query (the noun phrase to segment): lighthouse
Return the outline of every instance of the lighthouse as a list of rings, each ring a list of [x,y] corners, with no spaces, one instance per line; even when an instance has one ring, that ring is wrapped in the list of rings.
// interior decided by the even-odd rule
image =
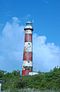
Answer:
[[[32,41],[32,35],[33,31],[32,22],[28,21],[25,26],[24,30],[25,34],[24,41],[24,46],[23,59],[22,72],[22,76],[26,76],[29,75],[30,71],[31,73],[33,69],[32,59],[33,61],[33,54]]]

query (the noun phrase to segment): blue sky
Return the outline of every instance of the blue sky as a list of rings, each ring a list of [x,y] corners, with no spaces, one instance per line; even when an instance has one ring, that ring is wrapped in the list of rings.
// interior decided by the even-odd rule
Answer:
[[[3,26],[6,22],[7,20],[8,22],[11,18],[11,17],[15,16],[19,18],[23,23],[26,22],[28,16],[30,16],[30,19],[34,20],[34,24],[35,30],[34,32],[37,32],[39,34],[43,34],[47,36],[48,37],[48,41],[52,41],[50,42],[54,41],[56,44],[60,45],[59,38],[60,34],[59,36],[60,32],[60,0],[28,0],[30,1],[26,0],[0,0],[0,24],[1,22],[0,27],[1,30]]]
[[[23,55],[24,39],[24,33],[23,29],[25,24],[27,20],[32,20],[33,22],[34,31],[33,34],[33,51],[34,55],[33,56],[33,60],[34,70],[37,71],[48,71],[54,67],[56,66],[60,66],[60,40],[59,42],[60,36],[60,0],[28,0],[0,0],[0,49],[0,69],[7,70],[7,71],[11,71],[16,69],[20,69],[21,70],[23,59],[22,61]],[[20,40],[23,39],[22,41]],[[39,52],[39,57],[38,55]],[[36,43],[37,41],[37,45]]]

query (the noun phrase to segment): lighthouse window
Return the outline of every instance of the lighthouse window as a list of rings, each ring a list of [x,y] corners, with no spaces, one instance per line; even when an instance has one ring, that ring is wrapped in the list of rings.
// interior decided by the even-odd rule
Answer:
[[[29,64],[29,61],[28,62]]]
[[[27,44],[30,45],[30,43]]]

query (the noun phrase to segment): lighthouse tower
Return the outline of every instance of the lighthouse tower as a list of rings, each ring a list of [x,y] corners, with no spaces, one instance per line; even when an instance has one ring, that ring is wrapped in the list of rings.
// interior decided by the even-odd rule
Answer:
[[[32,62],[32,53],[33,55],[32,50],[32,34],[33,30],[32,26],[32,22],[27,22],[25,28],[24,27],[25,34],[24,47],[23,60],[22,72],[22,76],[26,76],[29,75],[29,72],[32,72],[33,67]]]

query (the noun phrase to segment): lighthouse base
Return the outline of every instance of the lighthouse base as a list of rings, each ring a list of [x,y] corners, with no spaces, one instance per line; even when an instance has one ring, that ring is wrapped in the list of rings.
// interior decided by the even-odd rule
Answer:
[[[22,70],[22,76],[28,76],[30,71],[31,72],[33,71],[30,70]]]
[[[23,67],[22,74],[22,76],[28,76],[31,71],[32,73],[32,67]]]

